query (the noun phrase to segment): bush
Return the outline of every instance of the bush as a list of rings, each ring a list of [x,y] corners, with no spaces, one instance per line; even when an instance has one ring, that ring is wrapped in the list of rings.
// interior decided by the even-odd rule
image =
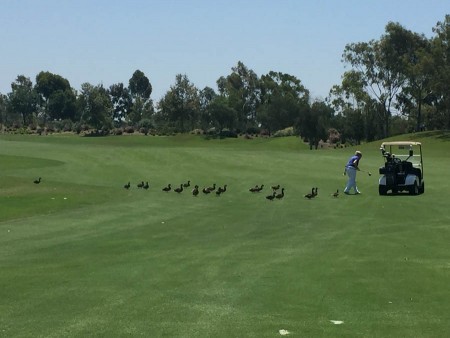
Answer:
[[[130,126],[126,126],[124,129],[124,132],[130,134],[134,133],[134,127]]]
[[[284,128],[286,129],[276,131],[273,135],[275,137],[281,137],[294,136],[294,128],[292,127],[287,127],[289,128]]]

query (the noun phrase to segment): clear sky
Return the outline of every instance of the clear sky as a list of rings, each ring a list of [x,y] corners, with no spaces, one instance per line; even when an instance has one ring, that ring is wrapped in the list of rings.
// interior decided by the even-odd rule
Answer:
[[[339,84],[345,68],[340,59],[346,43],[365,42],[381,37],[388,22],[398,22],[407,29],[431,37],[433,27],[450,13],[450,0],[139,0],[0,0],[0,93],[6,94],[11,91],[10,85],[18,75],[25,75],[34,82],[39,71],[48,71],[68,79],[72,87],[79,90],[82,83],[102,84],[106,87],[122,81],[126,86],[134,71],[139,69],[148,77],[153,87],[152,100],[157,101],[174,85],[176,74],[186,74],[190,81],[201,90],[207,85],[217,91],[216,80],[231,73],[231,68],[241,61],[259,76],[273,70],[296,76],[311,93],[313,98],[325,98],[333,84]]]

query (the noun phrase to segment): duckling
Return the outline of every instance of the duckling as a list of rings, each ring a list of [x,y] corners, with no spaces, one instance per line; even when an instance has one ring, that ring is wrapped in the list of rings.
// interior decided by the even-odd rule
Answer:
[[[169,184],[161,190],[163,190],[163,191],[167,192],[171,190],[171,184]]]
[[[40,184],[41,180],[41,177],[40,177],[36,180],[34,180],[34,184]]]
[[[274,190],[278,190],[280,187],[279,183],[278,185],[270,187]]]
[[[181,193],[183,190],[183,183],[182,185],[181,183],[179,188],[175,188],[174,191],[178,193]]]
[[[130,182],[129,182],[123,186],[125,187],[124,188],[128,190],[129,189],[131,185],[130,186]]]
[[[275,191],[270,195],[266,196],[266,200],[267,199],[271,201],[274,200],[274,199],[276,195],[276,191]]]
[[[194,189],[192,191],[193,196],[197,196],[199,193],[198,185],[195,185]]]
[[[190,187],[190,180],[188,180],[186,184],[185,182],[183,185],[184,188]]]
[[[215,190],[216,188],[216,183],[214,183],[212,187],[210,187],[206,188],[211,192]]]
[[[282,199],[284,196],[284,190],[286,189],[282,188],[281,191],[281,193],[277,194],[275,197],[278,199]]]
[[[209,194],[211,191],[210,192],[209,188],[203,188],[202,191],[204,194]]]
[[[309,193],[303,196],[306,198],[310,199],[315,197],[315,190],[313,187],[311,193]]]
[[[249,191],[253,193],[254,192],[259,192],[259,187],[257,184],[256,186],[249,189]]]
[[[141,183],[137,184],[138,189],[139,188],[143,188],[144,184],[143,180]]]

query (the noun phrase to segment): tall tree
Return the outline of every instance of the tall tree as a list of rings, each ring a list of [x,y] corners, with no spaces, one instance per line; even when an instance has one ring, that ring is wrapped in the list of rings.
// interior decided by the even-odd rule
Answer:
[[[88,83],[83,83],[81,86],[81,93],[78,99],[80,108],[82,115],[81,120],[97,130],[108,129],[112,126],[111,114],[112,106],[107,90],[101,85],[94,86]]]
[[[206,87],[199,92],[199,105],[200,121],[199,121],[201,129],[205,130],[213,126],[213,118],[211,115],[210,107],[212,103],[218,95],[216,93],[211,87]]]
[[[24,126],[32,122],[33,114],[37,112],[37,107],[38,97],[36,92],[33,87],[32,81],[27,77],[23,75],[19,75],[13,83],[11,83],[12,92],[8,93],[8,109],[11,114],[15,114],[21,116],[21,122]]]
[[[133,103],[131,111],[129,115],[131,122],[136,123],[142,119],[151,117],[149,115],[153,114],[153,102],[150,98],[152,91],[152,86],[149,80],[142,71],[136,70],[133,74],[129,81],[129,90],[132,97],[132,101]]]
[[[296,128],[298,133],[304,138],[308,140],[310,148],[311,150],[314,146],[317,150],[320,140],[326,141],[328,137],[328,131],[330,124],[330,120],[334,112],[334,110],[323,101],[317,101],[312,104],[310,108],[304,111],[301,115],[297,123]]]
[[[123,121],[128,120],[129,116],[133,104],[131,94],[129,88],[125,87],[123,83],[118,83],[110,86],[108,92],[110,96],[112,105],[112,117],[113,121],[119,124]]]
[[[259,103],[260,94],[259,87],[259,79],[255,72],[247,67],[241,62],[241,61],[234,67],[232,67],[232,73],[226,77],[222,77],[217,80],[217,84],[220,94],[226,96],[231,107],[237,112],[238,128],[243,129],[250,125],[256,125],[256,113]]]
[[[266,129],[270,132],[293,126],[303,110],[308,107],[309,101],[309,92],[301,83],[301,81],[294,76],[278,72],[271,71],[266,75],[261,76],[260,83],[261,103],[257,110],[257,120],[261,123],[262,127]]]
[[[36,77],[36,82],[35,89],[39,96],[39,101],[43,109],[46,116],[52,119],[69,119],[74,120],[76,113],[76,96],[74,91],[71,87],[69,81],[59,75],[48,72],[41,71]]]
[[[175,83],[159,102],[158,104],[159,110],[159,115],[162,120],[167,122],[181,132],[185,132],[196,127],[198,122],[200,103],[198,90],[190,81],[186,75],[178,74],[176,77]]]
[[[389,133],[389,122],[395,107],[396,99],[406,81],[406,77],[400,71],[398,65],[399,54],[394,45],[390,41],[392,37],[387,25],[386,33],[379,41],[371,40],[370,42],[352,43],[345,46],[343,57],[343,61],[350,64],[353,68],[350,72],[356,74],[351,78],[358,78],[359,90],[362,90],[378,102],[376,111],[383,123],[383,137],[387,137]]]

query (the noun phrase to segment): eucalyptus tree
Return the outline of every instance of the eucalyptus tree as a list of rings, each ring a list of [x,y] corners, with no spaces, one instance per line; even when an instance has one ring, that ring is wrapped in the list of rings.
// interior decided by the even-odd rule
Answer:
[[[83,122],[98,130],[105,129],[110,129],[112,125],[111,110],[112,112],[112,104],[107,90],[101,85],[94,86],[88,83],[83,83],[81,86],[81,92],[78,98],[78,103],[81,114],[81,122]]]
[[[215,96],[209,105],[207,109],[211,118],[212,123],[216,129],[220,132],[225,128],[233,130],[236,122],[236,117],[237,113],[233,108],[229,106],[228,100],[225,96],[219,95],[221,96]]]
[[[112,105],[112,119],[115,123],[119,124],[123,121],[127,121],[133,105],[132,98],[129,88],[125,87],[123,83],[118,83],[110,86],[108,90]]]
[[[261,126],[271,132],[293,126],[300,117],[301,113],[308,110],[309,100],[309,91],[302,85],[301,81],[294,76],[284,73],[271,71],[267,74],[260,77],[260,104],[257,110],[257,119]]]
[[[198,124],[200,104],[199,91],[190,81],[187,76],[188,75],[176,74],[175,84],[171,86],[169,90],[158,103],[158,118],[181,132],[185,132],[190,129],[194,129]]]
[[[213,117],[211,116],[211,112],[210,108],[212,103],[218,95],[212,88],[207,86],[199,92],[199,111],[200,115],[199,120],[199,125],[201,129],[205,130],[213,126]]]
[[[380,40],[372,40],[368,42],[352,43],[345,46],[343,57],[344,62],[350,64],[352,68],[349,72],[354,74],[349,78],[357,78],[358,91],[362,91],[376,101],[375,110],[382,122],[382,129],[383,137],[387,137],[389,133],[389,122],[392,115],[395,110],[396,98],[401,91],[407,80],[405,75],[400,70],[398,64],[399,53],[391,42],[392,37],[389,24],[386,29],[386,34],[382,36]],[[352,89],[357,87],[352,85]]]
[[[68,80],[59,75],[48,72],[41,71],[36,77],[36,82],[35,89],[39,96],[39,102],[42,107],[45,118],[58,119],[69,119],[74,120],[76,115],[76,95],[74,90],[72,89]]]
[[[317,150],[320,140],[326,141],[328,137],[328,131],[330,124],[330,120],[334,113],[334,111],[325,101],[317,101],[310,104],[312,105],[303,111],[298,120],[295,128],[302,137],[307,140],[311,150],[314,146]]]
[[[237,112],[237,127],[240,129],[244,129],[249,126],[253,126],[257,124],[256,116],[260,98],[260,92],[259,79],[255,72],[247,67],[241,62],[241,61],[234,67],[232,67],[232,73],[226,77],[221,77],[217,80],[217,84],[220,94],[226,96],[231,107]]]
[[[32,81],[27,77],[23,75],[19,75],[14,82],[11,83],[11,87],[12,91],[7,95],[7,105],[8,115],[14,119],[15,116],[18,116],[21,124],[26,125],[31,123],[33,119],[33,115],[36,113],[37,109],[38,99],[38,95],[34,89]]]
[[[433,70],[433,78],[431,85],[432,94],[430,96],[430,102],[436,109],[434,119],[435,126],[445,129],[450,129],[450,15],[446,15],[444,20],[437,23],[433,30],[435,34],[431,42],[431,53],[433,57],[434,66]]]
[[[154,111],[153,102],[150,98],[152,91],[152,86],[149,80],[142,71],[136,70],[133,74],[129,81],[129,91],[131,95],[132,101],[132,108],[129,114],[130,121],[134,123],[138,123],[142,119],[151,117]]]

